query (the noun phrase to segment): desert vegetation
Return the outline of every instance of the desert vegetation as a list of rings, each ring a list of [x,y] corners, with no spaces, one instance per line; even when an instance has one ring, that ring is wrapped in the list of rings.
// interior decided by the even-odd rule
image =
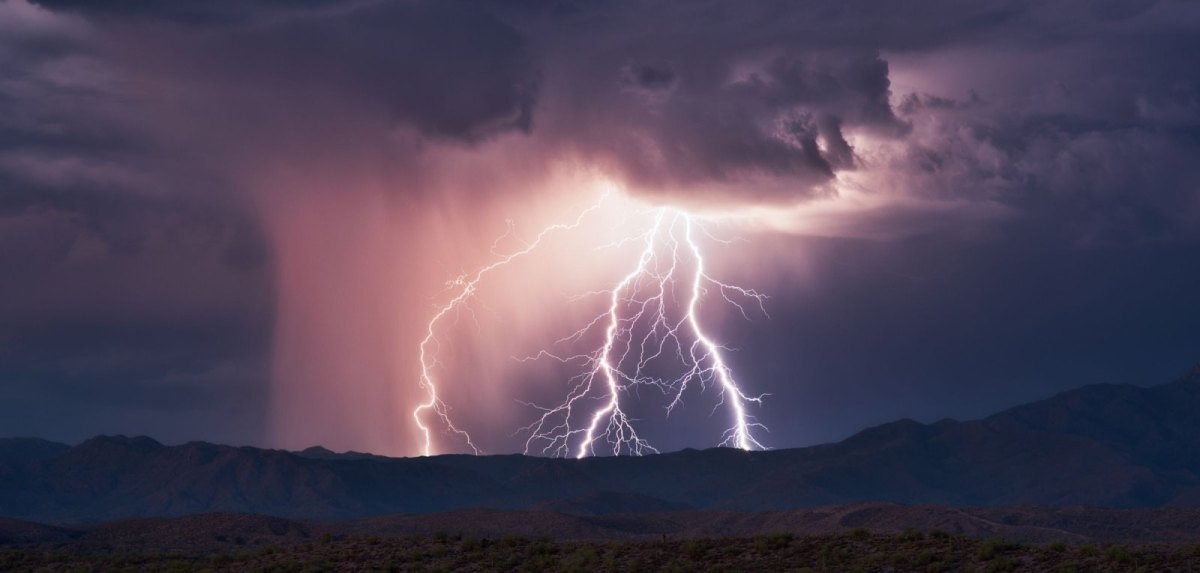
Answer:
[[[769,571],[817,572],[821,571],[972,572],[1035,571],[1062,573],[1092,571],[1158,572],[1163,571],[1200,572],[1200,545],[1074,545],[1059,543],[1032,545],[997,539],[978,539],[952,535],[938,530],[882,534],[860,529],[834,535],[804,536],[782,534],[737,538],[696,538],[631,541],[564,541],[516,536],[486,538],[443,532],[421,537],[343,536],[328,534],[318,538],[281,545],[249,546],[233,551],[202,552],[154,551],[144,547],[81,547],[70,543],[11,546],[0,549],[0,571],[385,571],[441,572],[458,571]]]

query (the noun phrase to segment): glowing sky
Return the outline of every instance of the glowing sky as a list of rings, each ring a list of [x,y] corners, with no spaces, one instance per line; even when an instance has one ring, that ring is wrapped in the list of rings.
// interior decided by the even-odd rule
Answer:
[[[314,444],[395,454],[419,454],[422,438],[410,414],[422,399],[419,353],[429,319],[455,294],[445,284],[526,246],[544,226],[572,220],[607,190],[614,197],[579,226],[483,282],[471,311],[447,325],[438,359],[448,406],[491,452],[522,451],[530,435],[517,431],[566,395],[571,372],[554,362],[517,360],[551,347],[605,310],[603,295],[637,260],[639,246],[622,240],[643,231],[659,206],[705,218],[706,273],[770,296],[748,321],[733,307],[706,304],[702,316],[748,393],[770,395],[754,412],[772,448],[816,444],[895,418],[969,417],[1092,382],[1161,383],[1200,358],[1200,8],[1185,1],[891,2],[880,0],[792,2],[175,1],[0,0],[0,435],[34,435],[72,441],[97,433],[148,434],[167,441],[196,439],[297,448]],[[699,394],[665,420],[661,395],[632,408],[659,449],[713,446],[729,426]]]

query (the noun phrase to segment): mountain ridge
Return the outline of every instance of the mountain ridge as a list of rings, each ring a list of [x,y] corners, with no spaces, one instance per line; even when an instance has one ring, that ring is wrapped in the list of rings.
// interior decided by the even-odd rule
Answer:
[[[1120,508],[1200,505],[1200,417],[1200,364],[1184,377],[1161,386],[1089,385],[971,421],[943,420],[929,424],[906,419],[867,428],[840,442],[803,448],[752,452],[723,448],[677,451],[639,458],[546,459],[518,455],[391,458],[356,452],[336,453],[316,447],[296,452],[193,442],[171,447],[146,437],[98,436],[73,447],[35,439],[0,439],[0,516],[54,523],[221,512],[259,513],[294,518],[343,519],[395,513],[423,513],[465,509],[524,510],[538,508],[594,515],[637,510],[695,509],[702,510],[766,511],[877,501],[916,504],[995,506],[1030,504],[1058,506],[1089,505]]]

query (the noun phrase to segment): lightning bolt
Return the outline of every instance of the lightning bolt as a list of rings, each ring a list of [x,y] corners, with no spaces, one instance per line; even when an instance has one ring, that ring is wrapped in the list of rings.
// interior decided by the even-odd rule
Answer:
[[[546,349],[521,361],[552,359],[567,365],[580,365],[580,372],[568,380],[569,391],[562,402],[550,408],[522,402],[541,414],[521,431],[527,434],[524,453],[581,458],[604,450],[614,455],[640,455],[659,451],[639,435],[633,419],[622,406],[643,387],[658,390],[669,399],[666,415],[682,404],[686,393],[692,386],[717,387],[719,398],[714,410],[726,405],[733,423],[722,435],[720,445],[748,450],[765,448],[754,433],[766,429],[747,412],[747,404],[761,404],[765,395],[747,395],[736,381],[724,355],[726,349],[704,330],[700,317],[701,303],[712,290],[749,318],[740,301],[753,301],[765,316],[764,294],[722,282],[709,276],[696,230],[707,233],[696,217],[680,210],[661,206],[653,210],[653,222],[646,231],[605,246],[641,243],[641,249],[634,265],[612,288],[584,295],[603,295],[608,303],[605,311],[576,331],[556,341],[555,345],[577,346],[599,330],[600,346],[589,353],[561,354]],[[459,435],[476,454],[481,453],[467,433],[453,424],[446,404],[439,398],[432,372],[436,363],[438,325],[470,301],[483,277],[534,251],[550,234],[578,228],[586,216],[600,207],[599,202],[581,212],[572,223],[548,226],[522,249],[502,257],[470,275],[463,275],[448,283],[458,293],[434,313],[420,346],[420,386],[428,392],[428,398],[412,413],[424,437],[424,455],[432,455],[431,429],[421,421],[423,414],[432,410],[450,432]],[[678,368],[679,375],[667,378],[652,374],[652,365],[666,361]],[[679,289],[686,290],[685,301],[676,300]]]
[[[468,275],[460,275],[446,284],[448,289],[458,289],[458,293],[437,310],[427,325],[425,335],[419,346],[419,362],[420,366],[419,387],[427,392],[427,399],[413,410],[412,415],[423,437],[423,456],[433,455],[433,448],[431,430],[422,420],[424,414],[430,410],[438,417],[449,431],[461,438],[476,455],[482,453],[467,432],[457,427],[450,418],[449,408],[439,396],[437,384],[433,374],[439,342],[437,335],[439,325],[447,318],[466,305],[476,292],[480,281],[496,270],[536,250],[546,237],[554,233],[578,228],[589,214],[597,210],[608,196],[607,191],[596,203],[585,209],[571,223],[549,225],[521,249],[506,255]]]
[[[542,416],[523,429],[529,433],[524,452],[581,458],[596,453],[598,445],[606,445],[610,453],[639,455],[659,451],[639,435],[630,416],[622,407],[622,398],[635,393],[638,387],[654,387],[670,397],[667,414],[680,405],[690,385],[719,386],[720,403],[729,406],[734,425],[725,431],[720,444],[745,449],[765,449],[754,435],[755,429],[765,429],[746,412],[746,403],[762,404],[763,395],[750,396],[739,387],[721,351],[726,350],[704,331],[699,314],[701,301],[710,288],[720,291],[722,297],[745,314],[745,309],[734,297],[753,299],[765,315],[764,294],[717,281],[706,273],[703,252],[693,232],[700,224],[689,214],[672,208],[657,208],[651,228],[639,237],[643,246],[635,266],[607,293],[609,302],[606,312],[557,343],[572,344],[603,323],[603,342],[595,352],[565,356],[544,350],[529,359],[551,358],[565,364],[578,363],[585,365],[582,373],[570,379],[571,389],[562,403],[552,407],[538,407]],[[687,300],[680,317],[672,316],[671,299],[683,265],[691,263]],[[668,380],[648,373],[650,363],[672,354],[684,368],[681,375]],[[599,395],[603,404],[586,416],[585,423],[577,425],[578,411],[587,409],[585,399]]]

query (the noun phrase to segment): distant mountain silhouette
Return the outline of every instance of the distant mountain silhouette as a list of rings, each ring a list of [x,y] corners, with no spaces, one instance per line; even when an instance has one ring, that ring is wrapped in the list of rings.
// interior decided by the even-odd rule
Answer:
[[[636,458],[543,459],[517,455],[392,458],[355,453],[337,454],[321,448],[298,453],[195,442],[169,448],[149,438],[96,437],[74,447],[31,439],[0,439],[0,516],[57,523],[132,517],[184,515],[211,512],[244,512],[307,518],[340,518],[474,508],[533,509],[585,516],[685,508],[712,510],[779,510],[880,500],[908,504],[992,506],[1027,504],[1066,506],[1080,504],[1119,507],[1200,506],[1200,370],[1173,383],[1149,388],[1112,385],[1088,386],[975,421],[944,420],[930,425],[904,420],[868,429],[838,444],[754,453],[729,449],[693,450]]]
[[[346,460],[369,459],[388,459],[384,456],[380,456],[375,454],[352,451],[342,452],[334,452],[321,446],[314,446],[295,453],[305,458],[331,460],[335,459]]]

